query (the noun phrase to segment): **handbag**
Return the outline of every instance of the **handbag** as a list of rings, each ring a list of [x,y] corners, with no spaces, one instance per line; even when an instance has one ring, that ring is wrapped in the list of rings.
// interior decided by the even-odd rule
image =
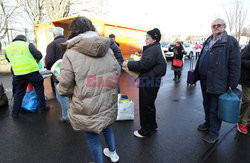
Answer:
[[[173,64],[172,62],[173,66],[178,67],[182,67],[183,65],[183,61],[179,59],[173,59]]]

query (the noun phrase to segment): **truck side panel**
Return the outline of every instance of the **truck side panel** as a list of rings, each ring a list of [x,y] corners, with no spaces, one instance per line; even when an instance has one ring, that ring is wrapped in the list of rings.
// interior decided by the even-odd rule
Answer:
[[[145,39],[145,31],[142,31],[130,28],[123,27],[119,26],[115,26],[110,24],[104,24],[104,36],[107,37],[112,33],[115,34],[116,38],[116,41],[120,44],[120,48],[123,54],[125,59],[129,58],[130,55],[133,54],[141,49]]]

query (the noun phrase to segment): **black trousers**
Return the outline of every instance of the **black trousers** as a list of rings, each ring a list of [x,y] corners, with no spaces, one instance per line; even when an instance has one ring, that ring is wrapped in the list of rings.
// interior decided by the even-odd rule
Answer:
[[[160,88],[157,83],[156,86],[143,86],[145,87],[140,86],[139,89],[139,103],[140,121],[141,129],[138,131],[141,135],[146,136],[147,136],[151,135],[153,131],[155,131],[156,128],[158,128],[156,120],[156,113],[155,102],[159,88]]]
[[[13,76],[13,85],[14,101],[12,113],[13,114],[17,115],[20,111],[22,103],[23,98],[26,92],[26,90],[28,83],[32,84],[34,86],[38,101],[38,109],[43,110],[41,109],[45,109],[45,98],[44,93],[43,78],[38,71],[32,73],[24,75]]]
[[[196,59],[198,59],[200,54],[200,52],[196,52],[195,55],[196,53],[195,58]]]
[[[182,73],[182,71],[180,70],[174,70],[174,75],[176,79],[178,77],[179,79]]]

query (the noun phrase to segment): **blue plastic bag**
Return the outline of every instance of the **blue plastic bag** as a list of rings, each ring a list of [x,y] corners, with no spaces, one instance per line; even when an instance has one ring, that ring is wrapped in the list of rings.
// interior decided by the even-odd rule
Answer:
[[[22,102],[22,109],[27,111],[34,112],[35,112],[38,106],[37,94],[36,94],[35,90],[27,90]]]
[[[218,109],[218,115],[219,119],[220,119],[226,122],[233,123],[237,123],[238,121],[240,106],[240,100],[239,96],[230,89],[225,93],[219,96]]]

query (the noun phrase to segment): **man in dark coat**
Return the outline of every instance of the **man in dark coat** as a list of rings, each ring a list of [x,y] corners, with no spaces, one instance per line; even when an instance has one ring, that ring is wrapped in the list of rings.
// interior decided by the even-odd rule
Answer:
[[[110,34],[109,36],[117,45],[119,48],[120,44],[119,43],[115,41],[115,35],[114,34]]]
[[[209,131],[209,133],[202,139],[208,143],[214,143],[218,140],[219,132],[221,125],[222,121],[218,117],[218,100],[220,95],[226,92],[229,88],[233,89],[237,87],[239,81],[240,75],[240,63],[241,65],[240,56],[240,49],[237,40],[233,37],[228,35],[225,30],[226,26],[225,21],[221,19],[217,19],[212,22],[211,28],[213,34],[205,41],[202,49],[201,54],[195,68],[194,77],[195,78],[194,83],[198,80],[200,80],[201,87],[203,98],[203,103],[205,114],[205,122],[198,126],[198,130],[203,131]]]
[[[122,65],[124,61],[123,55],[119,47],[119,45],[115,40],[115,36],[114,34],[110,34],[109,36],[110,40],[110,47],[112,50],[117,61],[122,68]],[[120,93],[120,88],[119,83],[117,87],[118,89],[118,93]]]
[[[60,27],[55,27],[53,31],[54,39],[47,47],[45,60],[45,64],[47,69],[50,70],[54,63],[58,60],[63,58],[64,52],[60,49],[59,44],[63,43],[67,41],[64,37],[64,29]],[[60,119],[61,122],[67,122],[68,120],[67,109],[68,111],[68,98],[63,96],[60,96],[56,88],[56,85],[59,83],[55,76],[53,74],[52,79],[54,86],[57,100],[58,100],[61,106],[62,110],[62,116]]]
[[[110,47],[112,50],[116,59],[120,66],[122,66],[122,65],[124,61],[122,53],[120,49],[113,39],[110,39],[111,41]]]
[[[67,41],[64,37],[63,34],[63,28],[59,27],[55,27],[53,31],[54,39],[47,47],[46,52],[45,63],[46,61],[46,67],[49,71],[53,65],[57,60],[62,59],[64,53],[62,51],[59,46],[60,43],[63,43]]]
[[[166,63],[162,53],[161,46],[159,42],[161,38],[161,34],[159,29],[155,28],[155,29],[148,31],[146,37],[146,46],[143,47],[143,52],[142,57],[140,61],[125,61],[123,66],[127,66],[130,71],[140,72],[139,79],[139,101],[140,121],[141,129],[134,132],[134,135],[139,138],[152,135],[158,128],[156,120],[156,113],[155,102],[157,95],[159,89],[161,84],[161,77],[165,75],[166,71]]]
[[[250,121],[250,43],[242,50],[241,55],[241,78],[240,83],[242,86],[242,101],[241,106],[239,124],[238,122],[237,127],[238,131],[244,134],[247,134],[248,132],[248,124]]]

